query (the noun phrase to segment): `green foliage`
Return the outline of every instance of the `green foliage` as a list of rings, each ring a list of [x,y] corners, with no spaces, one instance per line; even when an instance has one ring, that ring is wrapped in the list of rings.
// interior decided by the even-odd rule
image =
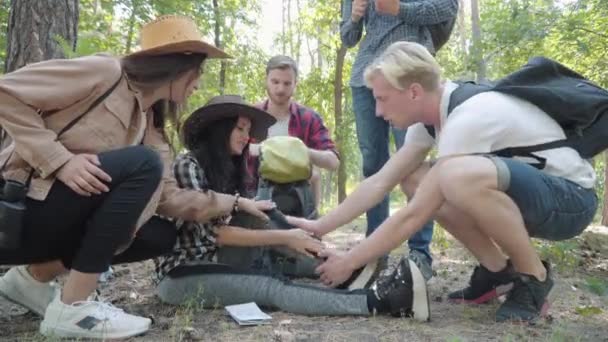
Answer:
[[[548,260],[559,270],[562,272],[569,273],[573,272],[579,263],[580,256],[576,254],[578,243],[576,240],[570,240],[553,242],[536,240],[534,242],[539,252],[541,259]]]
[[[591,292],[600,296],[608,295],[608,281],[605,279],[598,278],[594,277],[589,277],[585,279],[585,287]]]
[[[7,36],[9,12],[9,1],[0,1],[0,73],[4,71],[4,67],[6,58],[7,46]]]
[[[587,317],[601,314],[603,312],[601,308],[593,306],[581,306],[583,307],[578,307],[575,309],[576,313],[584,317]]]

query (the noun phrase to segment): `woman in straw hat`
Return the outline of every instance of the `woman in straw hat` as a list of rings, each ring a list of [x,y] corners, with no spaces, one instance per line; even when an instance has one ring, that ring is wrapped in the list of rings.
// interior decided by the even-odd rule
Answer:
[[[152,216],[156,213],[188,220],[204,220],[232,209],[236,196],[209,193],[205,194],[179,189],[169,170],[171,163],[170,149],[163,135],[164,122],[175,117],[177,105],[183,104],[197,87],[203,62],[208,58],[227,58],[228,54],[202,41],[200,33],[191,19],[179,16],[163,16],[144,26],[141,32],[141,51],[119,58],[102,54],[68,60],[52,60],[29,65],[0,77],[0,124],[14,142],[0,154],[4,192],[0,207],[0,264],[25,265],[11,268],[0,280],[0,294],[44,317],[40,329],[43,334],[62,337],[103,338],[122,338],[143,333],[149,329],[150,319],[128,314],[112,306],[89,297],[96,287],[98,276],[113,262],[128,262],[150,258],[168,251],[176,240],[173,223]],[[62,291],[58,290],[51,280],[70,269]],[[258,215],[263,215],[254,205],[242,208]],[[150,243],[160,240],[164,245]]]
[[[301,284],[295,284],[281,278],[269,276],[265,267],[259,268],[254,264],[232,265],[217,263],[218,246],[261,246],[282,245],[309,256],[316,255],[323,247],[321,243],[298,229],[277,230],[263,229],[246,229],[238,226],[225,215],[219,215],[208,222],[177,220],[178,230],[178,239],[171,252],[156,259],[158,282],[157,292],[162,301],[172,304],[181,304],[194,300],[201,303],[205,308],[249,302],[294,313],[314,315],[369,315],[375,312],[423,317],[418,307],[421,295],[413,289],[411,277],[404,273],[394,274],[379,281],[376,290],[369,289],[369,284],[360,283],[355,279],[351,279],[350,290],[336,290]],[[243,155],[252,136],[257,142],[266,138],[268,128],[276,120],[266,112],[246,104],[240,96],[225,95],[213,98],[207,105],[194,112],[184,124],[183,135],[185,146],[190,150],[177,157],[174,166],[174,175],[180,187],[202,192],[237,193],[244,191]],[[232,215],[240,215],[241,204],[249,200],[240,198],[234,204]],[[360,279],[370,279],[369,275],[361,274]]]

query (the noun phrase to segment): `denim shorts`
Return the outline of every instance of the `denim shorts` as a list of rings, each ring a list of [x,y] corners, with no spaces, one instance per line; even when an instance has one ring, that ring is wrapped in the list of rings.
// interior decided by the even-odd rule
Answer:
[[[517,205],[522,214],[524,222],[530,236],[555,241],[568,239],[579,235],[593,221],[598,205],[598,199],[594,189],[586,189],[573,182],[560,177],[549,175],[523,162],[510,158],[503,158],[490,156],[497,168],[499,189],[504,191]]]

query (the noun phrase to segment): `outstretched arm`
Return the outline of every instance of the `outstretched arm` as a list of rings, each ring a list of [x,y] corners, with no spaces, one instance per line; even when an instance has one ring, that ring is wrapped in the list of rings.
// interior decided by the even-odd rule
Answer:
[[[433,167],[423,179],[414,197],[407,206],[401,209],[385,221],[366,239],[343,255],[331,255],[326,263],[318,267],[322,279],[328,286],[334,286],[346,280],[354,270],[387,253],[398,246],[421,228],[439,209],[445,201],[439,185],[439,179],[438,168]]]
[[[384,165],[382,169],[372,176],[366,179],[338,206],[317,221],[309,221],[290,217],[289,222],[299,227],[312,232],[319,236],[324,235],[353,220],[381,201],[387,193],[416,170],[423,162],[431,147],[415,144],[406,144]]]

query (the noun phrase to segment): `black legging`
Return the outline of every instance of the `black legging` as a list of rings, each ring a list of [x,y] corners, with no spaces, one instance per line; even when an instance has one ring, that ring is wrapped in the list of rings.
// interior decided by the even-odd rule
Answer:
[[[144,146],[134,146],[98,154],[102,169],[111,176],[112,182],[108,185],[110,192],[88,197],[80,196],[58,180],[53,185],[46,199],[42,201],[27,199],[22,235],[22,246],[16,251],[0,250],[0,264],[27,264],[60,259],[66,267],[85,273],[99,273],[105,271],[111,263],[129,262],[147,259],[166,252],[172,247],[175,241],[175,229],[170,222],[157,218],[153,218],[143,225],[129,249],[118,256],[114,256],[119,247],[127,244],[132,237],[136,223],[142,212],[160,183],[162,174],[162,163],[157,153]],[[163,240],[159,239],[159,234],[167,235]]]

